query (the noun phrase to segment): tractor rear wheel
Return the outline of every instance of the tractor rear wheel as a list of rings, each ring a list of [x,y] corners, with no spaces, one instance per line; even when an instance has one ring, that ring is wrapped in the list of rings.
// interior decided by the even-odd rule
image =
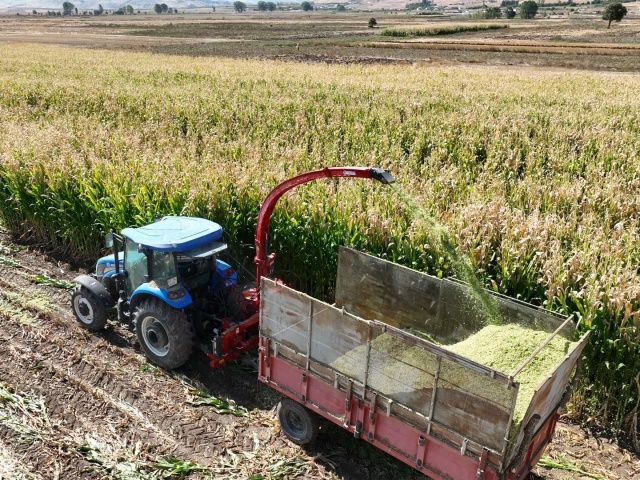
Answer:
[[[81,325],[91,331],[99,331],[103,329],[106,324],[107,320],[106,308],[98,297],[92,293],[85,287],[77,286],[73,293],[71,302],[74,315]]]
[[[306,445],[316,440],[319,432],[319,425],[317,417],[311,412],[298,402],[286,398],[281,400],[278,406],[278,417],[282,430],[290,440],[299,445]]]
[[[172,308],[160,301],[150,299],[140,303],[136,310],[135,316],[136,332],[138,339],[145,354],[154,364],[166,369],[175,369],[185,364],[192,352],[194,341],[194,331],[191,323],[184,312]]]

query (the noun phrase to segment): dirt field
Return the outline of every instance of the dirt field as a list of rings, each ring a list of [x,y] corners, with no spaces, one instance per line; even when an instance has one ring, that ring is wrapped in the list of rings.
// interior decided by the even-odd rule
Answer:
[[[629,17],[607,29],[594,8],[583,8],[581,13],[564,9],[544,10],[553,16],[530,21],[500,19],[492,22],[509,25],[507,29],[446,35],[425,39],[400,39],[379,35],[386,27],[458,24],[479,21],[460,15],[431,18],[399,12],[373,12],[339,14],[324,11],[308,13],[299,12],[247,13],[240,15],[227,11],[217,13],[185,14],[167,16],[151,15],[84,17],[0,16],[0,41],[58,44],[103,49],[119,49],[183,55],[283,59],[345,63],[399,62],[408,63],[513,65],[624,71],[640,71],[640,20],[631,6]],[[367,27],[368,20],[374,14],[379,26],[374,29]]]
[[[0,479],[35,478],[165,478],[191,472],[191,478],[274,478],[420,479],[412,470],[332,426],[325,426],[317,443],[306,450],[292,444],[280,434],[274,412],[278,397],[258,384],[251,366],[233,365],[217,372],[208,369],[203,355],[195,354],[187,367],[171,374],[150,365],[141,354],[134,334],[113,323],[103,334],[92,334],[82,329],[72,316],[69,305],[69,290],[63,288],[79,271],[34,247],[19,245],[2,233],[0,237],[0,390]],[[539,479],[577,479],[581,478],[630,479],[640,476],[640,459],[606,440],[597,439],[569,423],[560,423],[555,442],[544,457],[547,465],[554,463],[562,468],[537,468]],[[40,285],[33,279],[41,274],[46,276]],[[218,405],[197,405],[205,401]]]

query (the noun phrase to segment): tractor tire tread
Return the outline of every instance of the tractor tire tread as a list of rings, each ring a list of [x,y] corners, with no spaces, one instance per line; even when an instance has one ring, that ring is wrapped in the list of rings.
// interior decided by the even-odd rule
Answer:
[[[136,334],[140,343],[141,347],[147,358],[157,365],[168,370],[176,369],[185,364],[191,355],[194,345],[194,339],[195,335],[193,326],[184,312],[173,309],[161,301],[152,299],[144,300],[136,307],[135,316]],[[153,354],[146,346],[142,336],[141,327],[142,320],[146,315],[151,315],[162,323],[170,339],[174,342],[175,346],[170,350],[166,357],[159,357]]]
[[[80,325],[88,330],[96,332],[103,330],[107,323],[107,310],[98,297],[97,297],[85,287],[81,286],[77,286],[73,291],[71,299],[72,309],[74,316]],[[81,296],[87,299],[91,304],[93,311],[94,318],[91,324],[87,324],[81,320],[75,308],[73,308],[75,296]]]

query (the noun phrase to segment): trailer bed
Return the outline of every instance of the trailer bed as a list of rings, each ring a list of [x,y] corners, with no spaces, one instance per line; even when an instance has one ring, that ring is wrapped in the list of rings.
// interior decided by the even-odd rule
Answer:
[[[570,320],[505,297],[495,296],[503,319],[546,333],[546,340],[524,362],[520,371],[505,372],[489,367],[450,350],[450,346],[469,338],[487,325],[465,290],[467,286],[448,280],[442,280],[344,247],[340,252],[335,305],[327,304],[272,280],[263,277],[260,316],[260,380],[312,410],[433,478],[461,479],[480,478],[523,478],[552,435],[559,409],[586,339],[572,343],[575,327]],[[563,337],[568,345],[566,355],[552,368],[526,400],[527,408],[514,420],[520,387],[517,375],[535,360],[554,340]],[[413,334],[417,331],[426,333],[432,341]]]

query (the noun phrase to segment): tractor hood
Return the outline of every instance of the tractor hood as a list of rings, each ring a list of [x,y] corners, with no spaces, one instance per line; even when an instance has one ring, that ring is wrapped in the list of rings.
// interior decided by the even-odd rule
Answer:
[[[167,216],[152,224],[138,228],[127,228],[122,231],[123,235],[136,243],[153,250],[165,252],[186,252],[217,241],[222,237],[223,229],[219,224],[205,219],[195,217]]]

